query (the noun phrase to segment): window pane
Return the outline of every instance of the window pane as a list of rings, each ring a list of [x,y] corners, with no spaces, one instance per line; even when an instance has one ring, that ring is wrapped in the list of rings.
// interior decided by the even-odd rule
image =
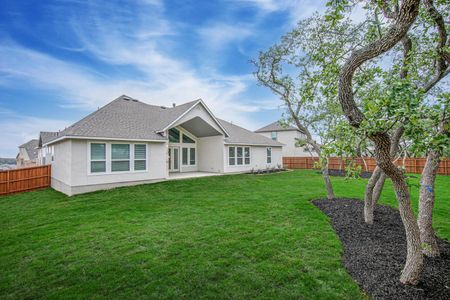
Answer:
[[[237,165],[242,165],[243,163],[243,158],[242,157],[238,157],[237,160]]]
[[[179,150],[178,148],[174,148],[173,150],[174,162],[174,170],[178,170],[179,168]]]
[[[183,134],[183,143],[195,143],[195,141],[189,137],[187,135]]]
[[[246,165],[250,164],[250,158],[248,157],[245,158],[245,163]]]
[[[238,159],[239,157],[243,157],[243,148],[241,147],[237,147],[237,155]]]
[[[111,151],[112,155],[111,156],[113,160],[118,159],[129,159],[130,157],[130,145],[128,144],[112,144],[111,147]]]
[[[179,143],[180,141],[180,134],[179,130],[175,128],[171,128],[169,131],[169,142],[175,143]]]
[[[130,169],[130,162],[128,161],[112,161],[111,164],[111,170],[112,172],[125,171],[129,171]]]
[[[249,147],[245,147],[244,150],[244,156],[249,158],[250,156],[250,148]]]
[[[182,164],[184,165],[188,165],[188,148],[182,148]]]
[[[271,156],[271,151],[272,153],[271,149],[272,150],[271,148],[267,148],[267,156]]]
[[[106,144],[91,143],[91,160],[102,160],[106,159]]]
[[[92,161],[91,164],[91,173],[93,173],[106,172],[106,162],[102,161]]]
[[[277,132],[271,132],[271,136],[272,140],[277,140]]]
[[[134,155],[135,159],[144,160],[146,159],[146,145],[144,144],[136,144],[134,147]]]
[[[235,157],[235,147],[229,147],[229,157]]]
[[[190,165],[195,165],[196,161],[195,156],[195,150],[197,149],[193,148],[190,148]]]
[[[234,157],[230,157],[229,160],[229,165],[235,165],[235,158]]]
[[[134,164],[134,168],[136,171],[145,170],[146,170],[146,160],[135,160]]]

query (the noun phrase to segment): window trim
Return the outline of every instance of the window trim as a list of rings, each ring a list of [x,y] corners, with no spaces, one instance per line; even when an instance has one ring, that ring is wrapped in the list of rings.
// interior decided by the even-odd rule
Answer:
[[[135,172],[144,172],[148,170],[148,144],[142,143],[134,143],[132,144],[133,158],[133,166],[132,171]],[[143,159],[136,159],[136,155],[135,150],[136,145],[141,145],[145,146],[145,158]],[[137,170],[135,169],[136,161],[145,161],[145,169],[141,170]]]
[[[252,162],[252,153],[251,146],[247,146],[241,145],[243,146],[228,146],[228,151],[227,155],[228,165],[230,167],[235,167],[250,166]],[[248,159],[249,157],[249,163],[246,163],[245,161],[246,159],[245,150],[247,148],[249,149],[248,153],[249,153]],[[240,157],[238,157],[238,148],[242,148],[242,156]],[[230,156],[230,148],[234,148],[234,157]],[[230,158],[233,158],[235,163],[234,165],[230,164]],[[238,164],[238,158],[242,158],[242,164]]]
[[[185,167],[193,167],[197,166],[197,147],[192,145],[195,145],[193,144],[189,144],[191,145],[189,148],[188,144],[181,146],[181,162],[180,166]],[[191,149],[194,149],[194,154],[195,163],[193,164],[191,164]],[[187,160],[185,165],[184,161],[184,152],[185,148],[187,151],[187,156],[186,158]]]
[[[272,147],[267,147],[266,150],[266,163],[268,164],[272,164]],[[269,152],[270,150],[270,154],[269,156]],[[270,158],[270,162],[269,160]]]
[[[134,145],[133,148],[131,143],[117,143],[113,142],[115,143],[111,143],[110,148],[110,157],[111,155],[110,164],[111,168],[110,169],[111,173],[115,174],[119,172],[131,172],[131,170],[134,169],[134,164],[133,162],[133,167],[132,169],[131,161],[131,154],[132,150],[134,153]],[[127,145],[129,146],[128,149],[129,152],[128,159],[113,159],[112,156],[112,151],[113,145]],[[128,162],[129,168],[128,170],[122,171],[113,171],[112,168],[113,162]]]
[[[88,141],[87,154],[87,176],[109,175],[124,174],[145,173],[149,171],[149,167],[150,163],[149,158],[149,144],[141,142],[133,142],[111,141],[100,141],[95,140],[91,141]],[[112,172],[112,144],[126,144],[130,145],[130,171],[118,171]],[[90,167],[91,163],[90,150],[91,152],[91,144],[106,144],[106,160],[105,158],[106,172],[92,172]],[[146,145],[146,155],[145,159],[146,163],[146,167],[145,170],[134,170],[134,145]],[[123,161],[121,159],[115,161]]]
[[[278,137],[278,132],[276,131],[272,131],[271,134],[271,139],[275,141],[277,141]]]
[[[89,143],[88,152],[88,170],[89,174],[97,175],[106,174],[108,171],[108,165],[107,161],[108,155],[108,148],[107,143],[99,142],[91,142]],[[93,160],[91,154],[92,156],[92,144],[101,144],[105,145],[105,158],[103,159],[95,159]],[[105,171],[103,172],[92,172],[92,168],[91,166],[92,162],[105,162]]]

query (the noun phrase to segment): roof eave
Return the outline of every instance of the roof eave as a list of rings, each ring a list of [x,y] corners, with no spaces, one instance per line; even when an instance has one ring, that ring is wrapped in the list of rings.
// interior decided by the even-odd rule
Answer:
[[[167,130],[169,129],[178,121],[184,116],[192,110],[196,105],[200,103],[207,111],[216,123],[224,133],[226,138],[230,136],[228,132],[227,131],[212,113],[203,101],[202,99],[198,99],[193,105],[182,114],[173,121],[163,129],[157,131],[157,133],[163,133]]]

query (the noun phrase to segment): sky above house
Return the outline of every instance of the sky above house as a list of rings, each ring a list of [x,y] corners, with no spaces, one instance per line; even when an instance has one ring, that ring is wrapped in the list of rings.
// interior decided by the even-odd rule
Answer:
[[[168,1],[158,0],[112,1],[55,0],[51,1],[31,0],[24,1],[4,0],[0,2],[0,157],[16,157],[18,145],[38,136],[39,131],[54,131],[61,130],[124,93],[149,104],[168,106],[202,98],[216,116],[253,130],[279,119],[283,111],[280,100],[267,89],[258,85],[252,73],[255,69],[249,61],[257,58],[258,51],[266,49],[279,40],[281,35],[293,28],[298,20],[312,15],[314,11],[325,11],[325,1],[319,0],[191,0]]]

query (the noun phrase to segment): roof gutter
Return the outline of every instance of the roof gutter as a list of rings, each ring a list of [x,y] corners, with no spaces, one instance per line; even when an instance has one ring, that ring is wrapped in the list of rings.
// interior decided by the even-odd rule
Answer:
[[[44,146],[48,146],[57,142],[68,139],[85,140],[98,140],[117,141],[121,141],[140,142],[160,142],[164,143],[167,142],[167,139],[162,140],[142,139],[135,139],[119,138],[103,137],[99,137],[79,136],[75,136],[65,135],[67,136],[62,136],[58,138],[48,142],[43,145]]]

